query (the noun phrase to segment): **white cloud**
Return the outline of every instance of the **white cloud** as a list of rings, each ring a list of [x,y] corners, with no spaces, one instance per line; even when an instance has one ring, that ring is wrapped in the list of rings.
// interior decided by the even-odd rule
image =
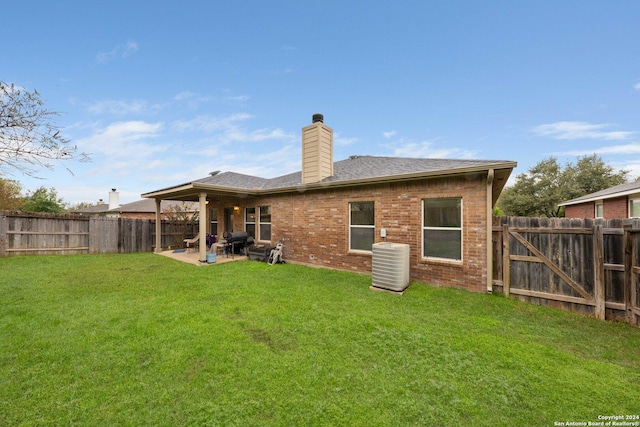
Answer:
[[[639,90],[640,90],[640,81],[638,84],[637,82],[634,86],[634,89]]]
[[[197,96],[197,94],[189,91],[184,91],[175,95],[173,98],[174,101],[181,101],[183,100],[192,98]]]
[[[185,132],[194,131],[213,132],[223,130],[232,129],[238,126],[238,124],[252,118],[253,116],[247,113],[238,113],[220,117],[208,115],[202,115],[190,120],[179,120],[174,122],[172,126],[177,130]]]
[[[640,143],[633,143],[629,144],[608,146],[591,149],[572,150],[568,151],[561,152],[556,154],[560,155],[581,156],[596,154],[601,155],[627,155],[640,154]]]
[[[158,105],[151,106],[148,102],[141,100],[124,101],[122,100],[107,100],[92,104],[88,108],[89,112],[96,115],[103,114],[120,115],[152,113],[162,108]]]
[[[117,58],[126,58],[132,55],[140,49],[137,42],[130,40],[117,46],[107,52],[102,52],[98,53],[95,57],[96,62],[100,63],[104,63],[108,62]]]
[[[139,47],[136,41],[127,41],[122,49],[122,55],[121,53],[122,58],[125,58],[133,54],[139,50]]]
[[[236,96],[228,96],[227,95],[226,100],[234,102],[238,102],[250,100],[248,99],[252,98],[248,95],[240,95]]]
[[[615,163],[613,166],[621,170],[625,170],[629,171],[629,178],[633,179],[640,176],[640,160],[635,160],[635,161]]]
[[[294,136],[286,133],[284,130],[278,128],[274,129],[268,129],[266,128],[250,131],[243,129],[236,128],[225,133],[227,142],[235,142],[239,143],[246,142],[262,142],[266,140],[290,140]]]
[[[238,113],[219,117],[208,115],[202,115],[190,120],[182,120],[174,122],[172,126],[176,130],[182,132],[203,132],[214,134],[214,138],[218,144],[230,144],[263,142],[269,140],[284,142],[291,141],[296,137],[279,128],[264,128],[253,130],[247,129],[244,123],[254,116],[247,113]]]
[[[433,141],[423,141],[417,142],[401,140],[386,146],[392,149],[392,156],[396,157],[431,158],[446,158],[467,159],[476,158],[476,152],[452,147],[442,148],[436,147]]]
[[[388,132],[383,132],[383,137],[387,139],[388,139],[396,135],[398,133],[395,131],[386,131]]]
[[[355,137],[344,137],[338,132],[334,132],[334,144],[340,146],[348,146],[353,144],[359,141],[359,139]]]
[[[99,129],[92,135],[86,138],[77,140],[77,144],[85,151],[91,152],[94,158],[101,154],[113,158],[143,158],[148,156],[153,153],[166,150],[166,146],[152,143],[148,140],[156,138],[163,127],[163,123],[148,123],[141,121],[115,122],[104,128]]]
[[[626,139],[636,133],[627,131],[606,131],[612,126],[609,124],[592,124],[585,122],[562,121],[554,123],[541,125],[534,127],[531,131],[540,136],[549,136],[561,140],[588,139],[613,140],[621,140]]]

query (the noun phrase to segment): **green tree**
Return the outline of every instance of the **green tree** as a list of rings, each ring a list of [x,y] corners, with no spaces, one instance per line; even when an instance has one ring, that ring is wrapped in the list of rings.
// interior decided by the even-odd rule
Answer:
[[[70,212],[74,212],[88,208],[90,208],[96,206],[96,203],[90,202],[79,202],[73,205],[69,205],[67,210]]]
[[[597,154],[590,156],[579,157],[575,165],[569,163],[563,168],[554,157],[546,158],[534,166],[526,173],[519,174],[514,185],[504,189],[498,201],[498,205],[506,215],[534,217],[538,216],[549,217],[564,216],[564,211],[558,207],[559,203],[617,185],[627,182],[628,170],[616,171],[605,163]]]
[[[23,206],[23,210],[27,212],[37,212],[60,213],[65,212],[65,203],[63,199],[58,197],[57,192],[54,188],[47,189],[43,186],[33,191],[28,193]]]
[[[20,183],[14,180],[4,179],[0,177],[0,210],[20,210],[24,202],[24,199],[21,194],[22,189]]]
[[[565,172],[566,176],[565,179],[573,183],[570,193],[567,198],[562,201],[576,198],[627,182],[629,171],[624,170],[617,172],[610,166],[606,165],[599,156],[595,155],[590,156],[586,156],[578,158],[576,165],[567,165]]]
[[[31,92],[7,83],[0,81],[0,170],[17,170],[29,176],[34,176],[38,168],[54,169],[54,161],[65,160],[72,160],[89,161],[89,156],[85,153],[78,153],[77,147],[71,145],[69,140],[64,138],[53,120],[60,114],[45,107],[39,93],[35,90]]]

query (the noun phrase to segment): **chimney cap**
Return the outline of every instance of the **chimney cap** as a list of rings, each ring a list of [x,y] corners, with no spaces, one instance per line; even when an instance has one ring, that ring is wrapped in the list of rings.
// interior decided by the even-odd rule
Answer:
[[[324,123],[324,118],[323,114],[317,113],[312,115],[312,123],[318,123],[316,122]]]
[[[112,192],[116,192],[116,188],[112,188]]]

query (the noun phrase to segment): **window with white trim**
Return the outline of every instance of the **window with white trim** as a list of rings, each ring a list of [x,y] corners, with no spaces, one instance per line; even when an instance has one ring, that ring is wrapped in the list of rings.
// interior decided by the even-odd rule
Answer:
[[[604,216],[603,201],[601,200],[595,202],[595,218],[603,218]]]
[[[632,218],[636,218],[640,217],[640,198],[630,198],[629,201],[629,217]]]
[[[424,258],[434,258],[459,261],[462,260],[462,198],[435,198],[433,199],[423,199],[423,242],[422,253]]]
[[[375,237],[374,202],[351,202],[349,205],[350,214],[349,219],[349,250],[354,251],[366,251],[371,252]]]
[[[255,236],[256,218],[256,207],[246,207],[245,210],[245,230],[249,235],[255,239],[256,235]]]
[[[259,231],[259,240],[266,241],[271,241],[271,213],[270,206],[259,206],[259,221],[258,225]]]

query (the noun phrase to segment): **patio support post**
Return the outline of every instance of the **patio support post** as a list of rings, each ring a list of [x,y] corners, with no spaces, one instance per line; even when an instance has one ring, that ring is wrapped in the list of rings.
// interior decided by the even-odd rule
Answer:
[[[161,198],[155,198],[156,215],[155,230],[155,253],[159,253],[162,252],[162,243],[161,245],[162,239],[161,232],[162,228],[161,219]]]
[[[206,211],[207,206],[206,202],[207,194],[203,192],[199,193],[199,258],[201,262],[206,262],[207,244],[206,238],[207,224],[207,209]]]
[[[486,271],[487,279],[486,284],[488,293],[493,292],[493,249],[492,244],[493,220],[492,222],[493,214],[493,183],[495,174],[493,169],[489,169],[487,178],[486,195]]]

